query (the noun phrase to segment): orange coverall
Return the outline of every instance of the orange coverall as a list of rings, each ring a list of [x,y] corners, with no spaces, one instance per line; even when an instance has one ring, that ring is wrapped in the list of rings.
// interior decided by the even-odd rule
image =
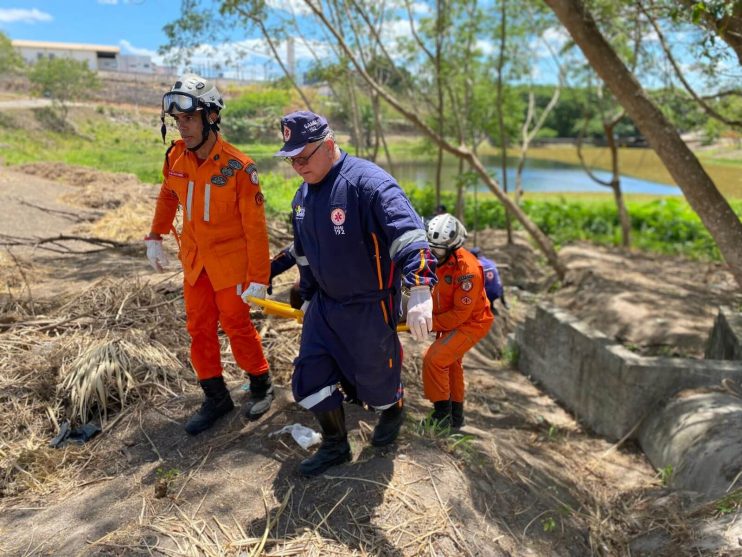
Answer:
[[[151,231],[163,235],[170,232],[178,207],[182,208],[183,219],[179,255],[184,271],[184,294],[187,328],[191,338],[191,360],[199,380],[209,379],[223,374],[217,330],[219,322],[229,339],[236,362],[244,370],[254,375],[267,374],[268,364],[263,354],[260,337],[250,319],[249,308],[240,297],[244,287],[251,282],[269,285],[270,265],[268,241],[262,194],[254,161],[217,135],[217,140],[207,159],[199,163],[194,153],[187,150],[182,140],[175,141],[166,154],[163,170],[164,179],[158,196]]]
[[[487,334],[494,320],[484,288],[484,277],[482,265],[475,256],[463,247],[453,252],[446,262],[437,266],[436,274],[438,278],[438,282],[433,291],[433,328],[437,333],[437,339],[429,348],[425,355],[423,363],[423,384],[425,397],[432,402],[445,401],[464,402],[464,381],[462,359],[465,353]]]

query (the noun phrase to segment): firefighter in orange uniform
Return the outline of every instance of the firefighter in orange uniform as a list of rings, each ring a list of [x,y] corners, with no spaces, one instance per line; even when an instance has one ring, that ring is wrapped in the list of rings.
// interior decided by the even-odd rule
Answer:
[[[184,271],[184,295],[187,328],[191,339],[191,361],[205,395],[201,409],[185,423],[185,430],[193,436],[211,427],[215,421],[233,409],[234,405],[223,378],[217,330],[219,323],[229,339],[236,362],[249,375],[250,393],[243,405],[245,416],[253,420],[268,410],[273,399],[273,389],[259,335],[250,318],[247,296],[265,297],[270,274],[268,239],[261,189],[255,164],[250,158],[225,141],[219,133],[220,110],[224,108],[222,97],[212,83],[194,74],[188,74],[181,77],[163,98],[161,117],[163,140],[166,132],[165,117],[170,116],[182,139],[172,143],[166,154],[163,169],[164,180],[158,197],[150,234],[145,238],[147,256],[155,270],[162,271],[168,262],[162,247],[162,236],[171,231],[178,206],[182,209],[183,223],[179,244],[179,255]]]
[[[437,339],[427,350],[423,363],[423,384],[425,397],[435,404],[431,419],[442,427],[460,428],[464,423],[464,397],[465,391],[462,359],[465,353],[487,334],[494,320],[484,286],[484,277],[482,265],[473,254],[461,247],[467,235],[463,224],[450,214],[442,214],[434,217],[427,223],[427,237],[432,252],[438,261],[436,272],[438,281],[433,291],[433,329],[437,334]]]

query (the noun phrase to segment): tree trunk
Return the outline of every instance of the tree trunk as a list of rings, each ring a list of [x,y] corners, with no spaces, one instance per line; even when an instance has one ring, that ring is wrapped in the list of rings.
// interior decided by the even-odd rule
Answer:
[[[500,50],[497,67],[497,115],[500,138],[501,167],[502,177],[502,189],[507,196],[508,190],[507,163],[507,140],[504,120],[503,75],[505,60],[506,34],[507,28],[506,23],[507,9],[506,11],[507,4],[506,0],[501,0]],[[506,220],[507,242],[510,246],[514,243],[513,238],[512,223],[510,214],[506,212],[505,216]]]
[[[604,132],[611,156],[612,174],[610,185],[613,192],[619,218],[622,234],[622,246],[626,248],[630,247],[630,236],[631,226],[629,214],[625,204],[621,189],[620,177],[619,156],[618,150],[615,139],[614,128],[621,118],[617,118],[610,122],[604,122]]]
[[[585,55],[591,65],[600,76],[650,143],[717,244],[738,284],[742,287],[742,224],[693,153],[682,140],[677,131],[648,97],[634,76],[627,68],[601,33],[591,15],[580,0],[545,0],[546,4],[552,9]]]

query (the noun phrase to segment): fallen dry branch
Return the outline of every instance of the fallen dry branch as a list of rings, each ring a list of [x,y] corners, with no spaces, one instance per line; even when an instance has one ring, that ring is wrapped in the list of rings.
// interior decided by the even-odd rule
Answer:
[[[56,253],[65,254],[87,254],[94,253],[108,249],[120,249],[128,246],[129,244],[124,243],[113,240],[93,237],[66,235],[61,234],[55,237],[39,238],[32,238],[13,236],[5,234],[0,234],[0,246],[6,246],[10,247],[19,246],[24,246],[42,249]],[[69,242],[78,242],[101,246],[99,249],[85,250],[74,249],[64,243]]]

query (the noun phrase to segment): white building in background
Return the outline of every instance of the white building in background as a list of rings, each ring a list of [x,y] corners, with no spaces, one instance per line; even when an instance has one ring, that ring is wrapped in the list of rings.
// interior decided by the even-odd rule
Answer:
[[[146,73],[150,74],[155,73],[154,66],[149,56],[135,55],[118,55],[118,71],[132,73]]]
[[[154,65],[148,56],[126,55],[121,55],[120,48],[115,46],[84,44],[47,42],[41,41],[19,40],[12,40],[12,45],[28,64],[33,64],[40,59],[67,58],[79,61],[85,61],[91,70],[136,73],[155,73]]]

